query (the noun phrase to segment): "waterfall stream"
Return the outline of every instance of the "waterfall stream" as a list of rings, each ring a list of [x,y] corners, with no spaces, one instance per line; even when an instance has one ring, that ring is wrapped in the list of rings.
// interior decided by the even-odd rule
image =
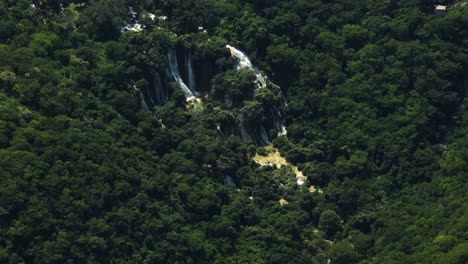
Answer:
[[[150,110],[149,109],[148,105],[145,100],[143,95],[140,91],[139,95],[140,97],[140,104],[141,108],[145,110],[146,111]]]
[[[259,69],[253,66],[249,58],[246,54],[232,46],[228,45],[225,46],[231,51],[231,56],[237,59],[237,62],[235,66],[236,69],[248,69],[253,70],[256,76],[256,80],[255,82],[257,86],[257,90],[259,88],[266,87],[267,81],[266,83],[267,78],[259,71]]]
[[[131,20],[131,22],[125,22],[125,24],[122,28],[121,26],[121,32],[129,31],[140,32],[144,29],[144,25],[140,24],[137,18],[137,15],[138,13],[134,11],[132,6],[129,6],[129,11],[132,17]]]
[[[225,184],[228,185],[235,187],[237,187],[237,186],[232,177],[230,176],[225,176],[224,181]]]
[[[241,138],[253,140],[258,145],[271,145],[267,132],[263,123],[259,121],[259,124],[251,125],[244,124],[242,121],[242,117],[240,117],[240,122],[239,126]],[[257,76],[255,83],[257,89],[267,87],[267,77],[260,72],[257,68],[253,66],[248,56],[239,50],[229,45],[225,46],[231,51],[231,56],[237,59],[237,62],[235,66],[236,69],[251,69]],[[273,104],[269,109],[273,127],[279,135],[286,135],[287,131],[284,125],[280,109]],[[303,185],[307,178],[295,166],[292,166],[293,170],[296,175],[296,181],[299,186]],[[270,83],[270,84],[278,89],[278,94],[282,97],[282,106],[287,106],[287,102],[280,88],[274,84]],[[271,162],[277,166],[281,166],[281,163],[277,163],[278,159],[274,159],[275,162]],[[278,150],[275,151],[277,152],[272,156],[281,157]],[[317,189],[313,186],[308,189],[312,192]],[[225,183],[228,184],[228,178],[225,178]],[[283,157],[283,163],[288,164]],[[283,204],[288,204],[285,200]],[[265,163],[270,165],[270,162]],[[263,166],[261,162],[261,166]]]
[[[191,100],[195,98],[195,96],[191,89],[186,85],[180,76],[177,60],[176,54],[174,50],[172,48],[167,55],[169,64],[168,72],[173,79],[177,83],[184,93],[187,100]]]
[[[185,54],[185,63],[188,80],[188,85],[193,92],[195,93],[199,92],[196,85],[195,76],[193,69],[193,63],[192,54],[192,50],[190,49],[186,49]]]
[[[271,141],[270,143],[269,138],[266,130],[264,126],[262,124],[260,127],[260,136],[262,137],[260,137],[262,141],[262,144],[266,144],[267,145],[271,144]]]
[[[268,78],[256,67],[252,64],[249,58],[246,54],[232,46],[226,44],[226,48],[230,51],[232,57],[236,59],[235,69],[250,69],[255,73],[256,77],[255,83],[257,89],[266,87]],[[273,122],[273,128],[277,131],[279,135],[286,135],[287,133],[286,128],[283,123],[282,117],[278,107],[272,106],[270,112],[271,118]],[[259,139],[263,144],[270,144],[268,135],[264,126],[261,123],[258,128],[260,136]],[[242,123],[240,126],[241,134],[241,138],[252,139],[253,135],[247,132],[254,132],[252,131],[246,130]],[[282,105],[287,106],[286,100],[279,87],[273,84],[273,86],[277,87],[280,95],[283,100]]]
[[[229,45],[226,45],[226,49],[227,48],[230,50],[231,54],[231,56],[235,57],[238,61],[236,65],[236,69],[241,69],[245,68],[249,69],[253,69],[252,63],[251,62],[247,55],[245,54],[241,51]]]

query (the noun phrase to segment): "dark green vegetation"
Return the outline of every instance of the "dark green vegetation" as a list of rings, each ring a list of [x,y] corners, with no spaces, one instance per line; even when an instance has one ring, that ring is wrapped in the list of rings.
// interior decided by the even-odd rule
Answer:
[[[433,10],[438,1],[408,0],[385,1],[231,0],[135,1],[121,0],[79,1],[37,0],[35,9],[25,0],[1,0],[0,10],[0,263],[326,263],[329,258],[334,263],[468,263],[468,102],[465,97],[468,87],[468,6],[451,8],[444,16],[434,16]],[[253,144],[233,136],[223,140],[214,128],[237,111],[245,112],[253,120],[263,117],[262,107],[278,100],[270,87],[251,101],[246,87],[253,77],[248,71],[229,71],[233,63],[225,46],[227,42],[245,51],[283,89],[289,104],[285,113],[288,136],[275,138],[273,142],[290,161],[302,169],[310,182],[299,188],[290,169],[259,168],[250,160],[256,151]],[[166,54],[174,46],[194,49],[194,59],[205,72],[200,81],[209,97],[203,107],[186,110],[184,95],[174,83],[169,84],[168,101],[147,111],[140,110],[139,89],[148,96],[152,71],[161,72],[167,67]],[[141,16],[145,10],[168,17],[167,21],[141,21],[148,26],[142,33],[120,33],[120,28],[130,17],[128,1]],[[324,193],[310,193],[306,188],[311,184],[323,187]],[[232,176],[239,189],[223,183],[225,176]],[[223,92],[232,96],[232,106],[223,105]],[[277,202],[284,197],[289,203],[281,207]]]

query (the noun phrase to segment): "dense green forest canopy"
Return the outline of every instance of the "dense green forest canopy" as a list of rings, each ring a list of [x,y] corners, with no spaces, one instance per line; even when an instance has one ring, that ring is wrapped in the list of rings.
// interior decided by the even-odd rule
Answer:
[[[465,1],[430,0],[361,1],[327,0],[138,0],[66,0],[0,0],[0,263],[468,263],[468,99],[468,6]],[[267,127],[272,144],[307,176],[307,183],[298,187],[292,167],[258,166],[251,158],[265,151],[261,144],[219,131],[220,125],[234,130],[240,115],[245,124],[271,123],[270,109],[277,106],[289,133],[280,136],[273,127]],[[194,77],[202,95],[198,103],[187,102],[179,85],[164,76],[171,64],[168,53],[180,54],[184,51],[191,55],[198,74]],[[238,70],[225,44],[233,45],[248,54],[252,62],[272,80],[264,88],[253,90],[256,72],[248,69]],[[434,5],[449,5],[445,13],[435,15]],[[138,22],[142,30],[122,30]],[[160,95],[153,91],[154,86],[166,87]],[[322,191],[308,191],[311,184]]]

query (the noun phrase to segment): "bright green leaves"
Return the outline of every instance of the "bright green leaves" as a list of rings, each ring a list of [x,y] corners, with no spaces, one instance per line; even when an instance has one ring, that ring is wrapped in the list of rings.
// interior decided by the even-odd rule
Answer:
[[[29,48],[33,49],[35,54],[39,56],[48,56],[53,50],[57,48],[60,42],[60,40],[58,36],[52,33],[36,33],[32,35],[31,43],[30,41],[29,46]]]

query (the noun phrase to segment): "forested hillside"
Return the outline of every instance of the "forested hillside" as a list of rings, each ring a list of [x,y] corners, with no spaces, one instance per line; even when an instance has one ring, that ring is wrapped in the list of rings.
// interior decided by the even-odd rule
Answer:
[[[0,263],[450,263],[468,263],[468,6],[465,1],[432,0],[356,1],[334,0],[88,0],[0,0]],[[285,166],[259,163],[257,158],[271,154]],[[449,5],[445,12],[435,14],[435,5]]]

